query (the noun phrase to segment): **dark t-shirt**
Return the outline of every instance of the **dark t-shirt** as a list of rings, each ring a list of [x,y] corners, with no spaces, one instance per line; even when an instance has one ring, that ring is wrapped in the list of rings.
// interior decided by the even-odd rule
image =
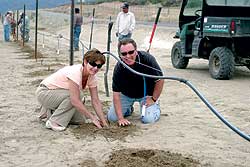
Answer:
[[[114,69],[113,78],[112,88],[114,92],[120,92],[125,95],[131,98],[142,98],[144,95],[144,85],[143,76],[137,75],[130,71],[126,68],[120,63],[118,62],[115,67]],[[136,58],[136,63],[131,68],[138,72],[151,75],[162,76],[163,74],[161,71],[160,67],[154,57],[148,53],[143,51],[138,51],[138,54]],[[155,83],[158,79],[153,78],[145,77],[146,83],[147,95],[152,96],[155,84]],[[151,67],[146,67],[149,66]]]

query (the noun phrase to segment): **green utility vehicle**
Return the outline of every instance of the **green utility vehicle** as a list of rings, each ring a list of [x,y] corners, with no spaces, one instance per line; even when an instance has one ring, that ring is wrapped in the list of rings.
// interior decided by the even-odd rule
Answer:
[[[179,16],[179,29],[174,38],[179,38],[180,40],[175,43],[172,49],[171,56],[172,65],[178,69],[185,69],[189,63],[189,59],[194,58],[200,58],[209,60],[209,71],[212,77],[216,79],[228,79],[232,78],[236,66],[245,66],[250,70],[250,0],[183,0]]]

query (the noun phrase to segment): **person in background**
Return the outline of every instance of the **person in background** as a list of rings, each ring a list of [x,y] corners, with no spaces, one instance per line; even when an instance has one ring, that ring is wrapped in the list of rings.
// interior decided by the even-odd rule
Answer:
[[[124,117],[130,116],[133,111],[133,106],[134,102],[140,102],[141,120],[144,123],[153,123],[159,120],[160,116],[160,109],[158,101],[164,85],[164,80],[160,79],[145,77],[135,74],[128,69],[123,66],[121,62],[117,62],[113,72],[112,84],[113,96],[113,103],[108,112],[107,116],[108,120],[113,122],[118,121],[119,126],[125,126],[131,123]],[[157,76],[162,76],[163,74],[155,58],[147,52],[141,51],[137,51],[137,46],[136,42],[132,39],[127,38],[120,41],[118,45],[118,49],[120,53],[120,57],[123,62],[131,68],[136,71],[142,73]]]
[[[80,10],[79,8],[75,8],[74,22],[73,26],[74,24],[73,28],[74,26],[74,50],[77,51],[79,50],[79,39],[81,31],[81,27],[83,23],[83,19],[81,15],[80,14]]]
[[[9,11],[5,14],[3,22],[4,30],[4,40],[7,42],[11,41],[10,40],[11,23],[12,21],[12,13],[13,12]]]
[[[2,16],[2,13],[0,13],[0,19],[3,24]]]
[[[20,29],[21,37],[24,38],[24,41],[27,42],[30,40],[29,31],[30,33],[30,21],[28,16],[26,14],[24,19],[24,13],[20,13],[20,17],[17,24],[20,25]],[[25,25],[24,23],[25,21]]]
[[[135,29],[135,23],[136,25],[135,17],[133,13],[129,11],[129,5],[126,1],[121,7],[122,8],[122,12],[119,13],[116,20],[116,27],[115,25],[116,31],[116,37],[118,37],[118,41],[119,41],[125,38],[131,38],[133,30]]]
[[[96,49],[92,49],[85,53],[83,62],[84,63],[65,67],[59,70],[42,81],[36,91],[36,94],[38,101],[41,105],[41,111],[39,117],[42,121],[46,122],[46,127],[55,131],[61,131],[65,130],[69,123],[80,123],[84,122],[86,117],[92,120],[93,124],[99,128],[108,127],[106,119],[102,110],[102,105],[98,97],[97,82],[96,74],[105,63],[105,57],[100,51]],[[80,93],[83,89],[88,89],[90,93],[92,105],[94,109],[96,114],[94,114],[88,110],[82,101]]]

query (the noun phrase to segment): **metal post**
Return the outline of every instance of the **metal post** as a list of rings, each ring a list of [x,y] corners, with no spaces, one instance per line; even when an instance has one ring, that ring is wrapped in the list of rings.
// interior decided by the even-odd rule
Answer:
[[[90,37],[89,50],[91,49],[92,40],[93,32],[94,19],[95,13],[95,8],[93,8],[92,19],[91,30]]]
[[[35,58],[37,62],[37,36],[38,22],[38,0],[36,0],[36,15],[35,28]]]
[[[19,33],[18,35],[19,31],[18,26],[19,14],[19,10],[17,10],[17,16],[16,23],[17,21],[16,28],[16,39],[18,42],[18,37]]]
[[[79,41],[82,47],[82,60],[84,60],[84,47],[85,47],[82,41],[80,39]]]
[[[81,16],[83,16],[82,1],[83,0],[80,0],[80,6]]]
[[[72,0],[71,7],[71,17],[70,32],[70,65],[73,65],[73,59],[74,55],[73,48],[73,37],[74,33],[73,30],[74,26],[73,28],[74,16],[74,0]]]
[[[25,35],[26,21],[25,16],[26,18],[26,8],[24,3],[24,7],[23,20],[23,31],[22,29],[23,33],[22,31],[23,37],[22,36],[23,43],[23,47],[24,45],[25,38],[24,40]]]
[[[108,83],[108,79],[109,63],[109,57],[110,59],[109,55],[107,55],[106,68],[106,70],[104,74],[104,80],[105,88],[106,96],[109,97],[109,92]],[[111,20],[111,15],[110,18],[108,28],[108,34],[107,47],[107,51],[110,52],[111,35],[112,25],[113,27],[113,22]]]
[[[15,31],[15,26],[13,31],[13,27],[11,25],[11,32],[13,40],[14,42],[15,40],[15,34],[16,36]],[[13,22],[15,19],[15,13],[13,11],[12,18]],[[1,14],[1,13],[0,12],[0,14]]]

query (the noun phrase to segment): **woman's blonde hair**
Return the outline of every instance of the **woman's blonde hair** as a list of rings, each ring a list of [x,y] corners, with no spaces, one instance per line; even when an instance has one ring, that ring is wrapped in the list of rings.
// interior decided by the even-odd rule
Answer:
[[[84,54],[84,60],[86,60],[88,62],[94,62],[99,61],[103,64],[105,64],[106,60],[105,57],[98,49],[94,48],[88,51]],[[84,66],[84,63],[83,64]]]

